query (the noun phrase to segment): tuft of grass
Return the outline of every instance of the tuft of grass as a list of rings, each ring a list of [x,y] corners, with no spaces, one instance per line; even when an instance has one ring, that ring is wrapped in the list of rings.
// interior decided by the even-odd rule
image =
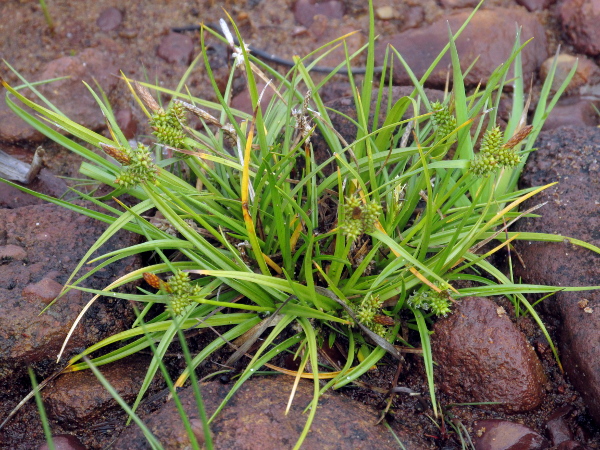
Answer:
[[[62,293],[75,288],[93,295],[66,338],[64,347],[90,305],[104,294],[145,305],[131,328],[95,344],[70,360],[64,373],[102,366],[152,346],[154,355],[136,402],[127,410],[132,418],[174,338],[186,329],[224,327],[200,353],[191,356],[172,388],[183,386],[199,365],[225,346],[236,349],[226,366],[246,356],[249,360],[222,404],[206,422],[210,424],[247,378],[258,374],[263,366],[286,375],[314,380],[314,398],[296,448],[302,444],[316,415],[320,393],[356,382],[388,353],[394,359],[411,346],[398,335],[402,320],[419,336],[434,418],[442,414],[436,399],[430,329],[437,316],[449,314],[454,303],[467,296],[508,296],[518,314],[531,314],[551,343],[547,330],[525,294],[588,289],[519,284],[488,262],[487,257],[518,239],[573,243],[599,253],[599,248],[569,237],[537,233],[513,233],[508,226],[534,210],[518,212],[519,205],[548,186],[517,190],[518,177],[547,116],[566,87],[576,68],[552,97],[549,93],[556,65],[547,77],[532,122],[528,125],[520,52],[523,48],[517,31],[513,52],[506,63],[495,69],[486,85],[470,92],[465,88],[455,41],[471,18],[459,29],[422,79],[417,78],[397,51],[391,50],[414,82],[413,94],[394,100],[391,93],[392,65],[387,59],[379,76],[374,71],[375,34],[372,2],[368,44],[359,52],[349,55],[322,80],[314,79],[309,69],[343,41],[343,37],[301,59],[284,76],[250,54],[232,20],[235,61],[224,93],[220,93],[205,51],[196,59],[175,90],[123,78],[153,128],[153,138],[132,146],[125,138],[104,95],[89,88],[106,117],[111,139],[79,126],[41,96],[42,105],[29,100],[19,91],[36,87],[26,81],[14,88],[5,83],[7,106],[40,132],[86,159],[80,169],[81,175],[114,188],[110,195],[99,197],[80,191],[79,196],[105,209],[102,213],[35,193],[6,181],[24,191],[108,223],[108,227],[77,266]],[[355,109],[356,136],[343,138],[333,126],[332,117],[339,112],[326,107],[319,94],[333,74],[345,68],[353,90]],[[124,274],[101,291],[80,287],[85,279],[118,259],[152,251],[158,258],[152,265]],[[448,50],[452,58],[452,90],[442,102],[431,102],[423,88],[429,74]],[[217,102],[210,102],[193,96],[185,86],[193,67],[202,61],[212,84]],[[145,242],[92,258],[100,246],[121,229],[141,234]],[[230,107],[234,74],[243,71],[253,107],[252,115]],[[319,357],[321,344],[338,342],[348,348],[348,360],[340,367],[325,367]],[[514,93],[511,117],[504,131],[497,128],[497,108],[502,92],[510,84]],[[283,352],[293,352],[309,370],[290,371],[276,365]],[[365,50],[367,71],[361,81],[349,70],[352,59]],[[261,109],[258,82],[267,79],[275,94],[267,108]],[[126,193],[140,200],[135,206],[118,209],[106,203]],[[148,283],[135,294],[120,294],[118,287],[143,279]],[[316,139],[326,142],[331,156],[318,160],[312,149]],[[107,159],[76,142],[75,138],[107,153]],[[199,131],[187,124],[191,115],[203,124]],[[147,321],[148,312],[158,305],[163,312]],[[102,354],[103,348],[121,342],[120,348]],[[201,30],[202,45],[207,32],[228,41],[209,29]],[[480,249],[493,241],[496,245],[481,255]],[[85,264],[96,265],[78,277]]]

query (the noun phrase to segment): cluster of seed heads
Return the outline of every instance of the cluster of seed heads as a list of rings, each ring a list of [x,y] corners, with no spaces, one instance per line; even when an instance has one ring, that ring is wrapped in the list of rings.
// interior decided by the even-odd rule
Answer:
[[[142,182],[149,182],[156,183],[156,176],[158,173],[158,168],[154,163],[148,148],[139,142],[137,147],[130,150],[124,147],[117,149],[113,147],[103,146],[104,150],[124,165],[124,167],[115,182],[125,188],[133,187]],[[110,148],[113,153],[111,153],[106,149]]]
[[[443,105],[439,102],[434,102],[431,106],[434,113],[432,116],[432,121],[435,127],[437,133],[440,138],[442,138],[449,135],[455,131],[457,127],[457,122],[455,117],[450,111],[448,107]]]
[[[340,229],[350,240],[354,240],[363,233],[372,231],[379,218],[382,209],[381,205],[375,202],[371,202],[363,203],[358,196],[353,195],[347,198],[344,207],[345,218],[344,223],[340,225]]]
[[[429,290],[421,292],[416,292],[411,295],[408,300],[408,304],[413,307],[427,311],[431,310],[436,316],[445,316],[452,311],[450,309],[451,300],[450,302],[449,285],[446,283],[439,283],[438,286],[442,292],[438,292],[434,290]]]
[[[187,122],[185,115],[186,108],[179,102],[173,102],[166,112],[160,109],[154,112],[150,121],[150,125],[159,143],[176,148],[183,148],[185,143],[186,135],[184,128]]]
[[[517,166],[520,162],[520,156],[512,147],[502,144],[503,140],[503,133],[498,126],[485,132],[480,147],[480,151],[470,163],[470,168],[473,173],[478,176],[486,176],[492,173],[498,168],[502,167],[511,168]]]
[[[192,302],[192,297],[200,295],[201,287],[197,285],[192,285],[189,276],[187,272],[177,271],[169,279],[166,284],[166,289],[170,294],[170,307],[173,313],[177,315],[181,314],[187,306],[189,306]]]
[[[387,331],[386,326],[390,326],[394,325],[394,321],[391,317],[380,314],[383,301],[378,297],[380,296],[367,295],[360,303],[354,307],[356,318],[359,322],[367,327],[380,336],[384,336]],[[349,316],[345,318],[351,321],[353,320]]]

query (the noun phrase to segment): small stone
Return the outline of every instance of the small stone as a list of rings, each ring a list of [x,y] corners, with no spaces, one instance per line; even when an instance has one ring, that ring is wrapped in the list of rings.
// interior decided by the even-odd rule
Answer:
[[[62,285],[50,278],[44,278],[36,283],[30,284],[23,289],[22,296],[26,298],[35,299],[47,304],[51,302],[59,295],[62,290]]]
[[[157,52],[158,56],[171,64],[188,65],[190,64],[193,56],[194,45],[191,37],[180,33],[171,32],[163,38],[158,47]]]
[[[387,5],[377,8],[375,11],[377,18],[383,20],[388,20],[392,19],[397,18],[396,11],[392,6]]]
[[[122,23],[123,17],[122,13],[118,8],[110,7],[103,10],[99,16],[96,22],[97,26],[103,31],[107,32],[115,29]]]
[[[0,246],[0,262],[10,260],[22,260],[26,258],[27,254],[25,250],[21,247],[17,245],[10,244],[8,245]]]
[[[459,8],[472,7],[476,6],[479,2],[479,0],[441,0],[441,3],[443,7],[448,8]]]
[[[512,422],[498,419],[478,420],[473,426],[474,431],[473,444],[477,450],[541,450],[549,447],[549,443],[545,438],[526,426]]]
[[[573,439],[573,434],[570,429],[566,419],[570,415],[573,410],[573,407],[567,405],[559,408],[551,414],[546,425],[547,430],[552,442],[553,447],[562,443]]]
[[[306,27],[310,27],[314,20],[314,16],[319,15],[323,15],[329,19],[341,19],[344,14],[344,7],[342,2],[335,0],[322,1],[314,0],[297,0],[294,6],[294,16],[297,22]]]
[[[55,450],[86,450],[86,448],[76,436],[65,434],[52,436],[52,440]],[[46,442],[40,446],[37,450],[48,450],[49,448]]]

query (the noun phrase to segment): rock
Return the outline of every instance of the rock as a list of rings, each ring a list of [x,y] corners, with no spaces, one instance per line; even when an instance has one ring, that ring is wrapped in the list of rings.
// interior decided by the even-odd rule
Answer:
[[[564,33],[578,51],[591,56],[595,56],[600,54],[600,30],[597,23],[600,19],[600,0],[565,0],[560,6],[559,13]]]
[[[96,21],[97,26],[103,31],[107,32],[118,28],[121,23],[123,19],[123,15],[119,9],[112,7],[110,7],[103,10]]]
[[[43,314],[39,314],[60,290],[79,261],[105,229],[106,225],[58,206],[45,204],[18,208],[13,210],[0,209],[0,246],[12,248],[17,246],[25,250],[26,258],[5,260],[0,269],[0,385],[10,377],[25,375],[28,364],[36,368],[38,377],[46,376],[55,370],[55,359],[72,324],[92,295],[73,289],[60,299]],[[92,305],[76,329],[66,350],[65,358],[81,351],[84,347],[127,328],[133,319],[133,312],[126,301],[103,297]],[[100,290],[120,276],[140,266],[139,257],[122,259],[102,269],[81,284],[86,287]],[[127,232],[119,232],[100,249],[100,254],[137,243],[138,236]]]
[[[516,3],[520,5],[525,7],[530,12],[543,10],[544,9],[551,5],[554,0],[516,0]]]
[[[77,429],[95,422],[111,409],[120,409],[119,405],[98,380],[90,369],[62,375],[43,390],[42,395],[49,419],[56,421],[67,429]],[[151,359],[144,357],[133,357],[115,363],[98,367],[102,374],[123,399],[130,404],[134,401],[140,389]],[[151,383],[150,392],[155,391],[161,387],[163,383],[157,378]]]
[[[116,85],[119,73],[111,55],[95,48],[88,48],[76,56],[64,56],[48,63],[45,68],[38,77],[39,81],[62,77],[68,78],[37,87],[41,93],[69,118],[89,129],[96,131],[105,128],[105,119],[99,106],[83,82],[84,81],[93,89],[97,90],[96,83],[98,83],[106,95],[110,95]]]
[[[61,197],[68,189],[68,187],[63,179],[57,177],[47,169],[43,168],[34,180],[30,184],[26,185],[28,189],[54,197]],[[45,201],[9,185],[4,183],[0,183],[0,208],[18,208],[24,206],[36,205],[45,203]]]
[[[578,442],[571,440],[569,441],[565,441],[556,447],[556,450],[590,450],[589,447],[585,446]]]
[[[41,133],[33,128],[14,113],[8,106],[5,101],[5,91],[2,87],[0,90],[0,141],[12,143],[26,142],[36,144],[46,141],[46,137]],[[30,114],[33,111],[29,110]],[[24,109],[28,110],[25,106]],[[19,106],[23,106],[21,103]]]
[[[398,10],[392,6],[388,5],[384,6],[382,6],[377,8],[375,11],[376,17],[381,20],[388,20],[400,18],[398,12]]]
[[[131,109],[130,108],[118,109],[120,110],[115,111],[115,118],[119,127],[127,139],[132,139],[136,136],[137,130],[137,121]]]
[[[498,419],[478,420],[473,427],[473,444],[477,450],[539,450],[546,449],[550,446],[547,440],[533,430],[523,425],[508,421]]]
[[[331,19],[341,19],[344,14],[344,6],[342,2],[337,0],[328,0],[324,1],[314,0],[297,0],[293,7],[294,11],[294,16],[297,22],[306,27],[310,27],[313,23],[315,15],[322,15]]]
[[[600,101],[596,101],[579,96],[562,97],[556,104],[544,124],[543,130],[553,130],[563,126],[580,127],[584,126],[593,127],[597,126],[600,122],[600,117],[597,113],[594,107],[598,108],[600,105]]]
[[[27,253],[21,246],[15,245],[5,245],[0,247],[0,260],[4,263],[8,261],[15,260],[19,261],[23,260],[27,257]]]
[[[498,306],[489,299],[477,297],[463,299],[453,314],[436,322],[431,340],[439,388],[458,402],[501,402],[501,405],[493,405],[492,408],[510,412],[520,412],[532,410],[539,406],[543,398],[546,379],[542,366],[533,349],[528,343],[523,335],[505,314],[498,314]]]
[[[528,80],[548,56],[546,39],[544,29],[535,16],[523,10],[497,8],[478,11],[456,42],[463,72],[478,57],[480,58],[465,78],[465,85],[473,86],[481,82],[485,83],[493,71],[508,58],[514,45],[515,35],[515,23],[522,26],[521,42],[534,38],[522,51],[523,73]],[[376,47],[376,65],[382,65],[387,45],[391,45],[400,53],[417,77],[421,78],[448,41],[448,24],[454,33],[467,19],[469,13],[463,12],[445,17],[428,26],[416,29],[412,29],[378,40]],[[428,78],[427,85],[433,87],[444,87],[447,75],[451,62],[450,52],[448,51]],[[394,80],[396,84],[405,85],[410,83],[410,79],[397,59],[394,64]]]
[[[62,285],[55,281],[54,279],[46,277],[36,283],[31,283],[24,288],[21,294],[24,299],[41,302],[47,305],[51,303],[62,291]]]
[[[572,407],[567,405],[557,409],[551,415],[546,423],[546,427],[553,446],[556,446],[562,443],[573,439],[573,434],[570,429],[566,420],[566,418],[573,411]]]
[[[477,0],[441,0],[441,5],[446,8],[459,8],[474,7],[480,2]]]
[[[521,187],[539,186],[556,181],[561,182],[545,190],[525,203],[521,210],[543,202],[549,202],[536,212],[541,218],[525,218],[518,222],[515,231],[539,232],[569,236],[600,246],[600,163],[598,150],[600,146],[600,130],[592,127],[581,128],[563,128],[541,133],[536,144],[538,150],[531,154],[522,176]],[[600,333],[600,291],[583,291],[579,292],[559,292],[541,304],[544,308],[559,319],[561,323],[558,341],[562,363],[572,384],[582,395],[592,417],[600,424],[600,347],[596,344]],[[567,242],[559,243],[520,241],[516,247],[526,265],[514,264],[515,275],[528,283],[561,286],[579,286],[600,285],[600,255]]]
[[[311,400],[313,392],[312,384],[303,380],[299,384],[289,415],[284,413],[294,380],[287,377],[262,377],[246,381],[212,423],[213,441],[216,449],[259,448],[265,450],[291,448],[297,440],[306,421],[304,410]],[[383,426],[374,426],[378,416],[375,411],[344,396],[329,391],[321,397],[318,410],[310,431],[302,448],[343,448],[362,449],[375,448],[380,449],[397,448],[397,444]],[[178,413],[172,402],[168,402],[163,408],[146,418],[145,422],[165,448],[184,448],[189,442]],[[202,383],[201,388],[204,403],[209,417],[232,387],[217,383]],[[119,450],[149,448],[139,428],[134,425],[125,430],[112,447]],[[413,435],[405,428],[403,432],[394,430],[406,448],[430,448],[423,438]],[[199,420],[192,389],[187,388],[179,394],[184,407],[191,420]]]
[[[64,435],[60,435],[52,436],[52,441],[54,445],[55,450],[86,450],[86,448],[79,440],[76,436],[62,434]],[[48,450],[49,448],[47,444],[42,444],[37,450]]]
[[[247,89],[234,97],[231,102],[231,107],[235,108],[248,114],[253,114],[253,110],[250,95]],[[264,114],[264,112],[268,106],[274,94],[274,92],[270,85],[268,88],[265,83],[257,83],[257,87],[259,94],[265,90],[260,102],[261,108]]]
[[[194,51],[194,44],[192,38],[187,35],[179,33],[171,32],[162,39],[157,50],[157,55],[168,63],[187,66],[191,63]]]
[[[600,79],[600,68],[592,61],[584,56],[576,56],[564,54],[560,54],[557,59],[557,64],[552,85],[552,91],[556,92],[568,75],[574,65],[577,63],[577,69],[566,90],[567,93],[575,90],[586,84],[597,84]],[[540,70],[540,77],[543,82],[545,80],[554,62],[554,57],[551,57],[542,63]]]

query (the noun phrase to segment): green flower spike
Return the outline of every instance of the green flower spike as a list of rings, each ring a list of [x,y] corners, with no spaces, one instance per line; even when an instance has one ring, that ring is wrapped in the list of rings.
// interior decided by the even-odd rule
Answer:
[[[436,131],[439,137],[442,138],[449,135],[456,130],[457,126],[456,118],[451,113],[448,107],[443,105],[439,102],[434,102],[431,106],[434,113],[432,116],[432,121],[436,129]]]
[[[177,271],[171,276],[166,284],[167,286],[167,291],[170,292],[170,308],[175,315],[179,315],[183,313],[185,308],[192,303],[192,297],[200,295],[201,287],[197,285],[192,285],[187,272]]]
[[[130,150],[123,148],[118,149],[121,155],[118,159],[124,166],[124,168],[115,182],[125,188],[131,188],[143,182],[151,182],[156,184],[156,177],[159,169],[154,163],[147,147],[139,142],[137,148]]]
[[[160,109],[155,112],[150,121],[150,125],[159,143],[176,148],[182,148],[185,144],[186,134],[184,128],[187,122],[185,115],[185,109],[183,105],[175,101],[166,112]]]

